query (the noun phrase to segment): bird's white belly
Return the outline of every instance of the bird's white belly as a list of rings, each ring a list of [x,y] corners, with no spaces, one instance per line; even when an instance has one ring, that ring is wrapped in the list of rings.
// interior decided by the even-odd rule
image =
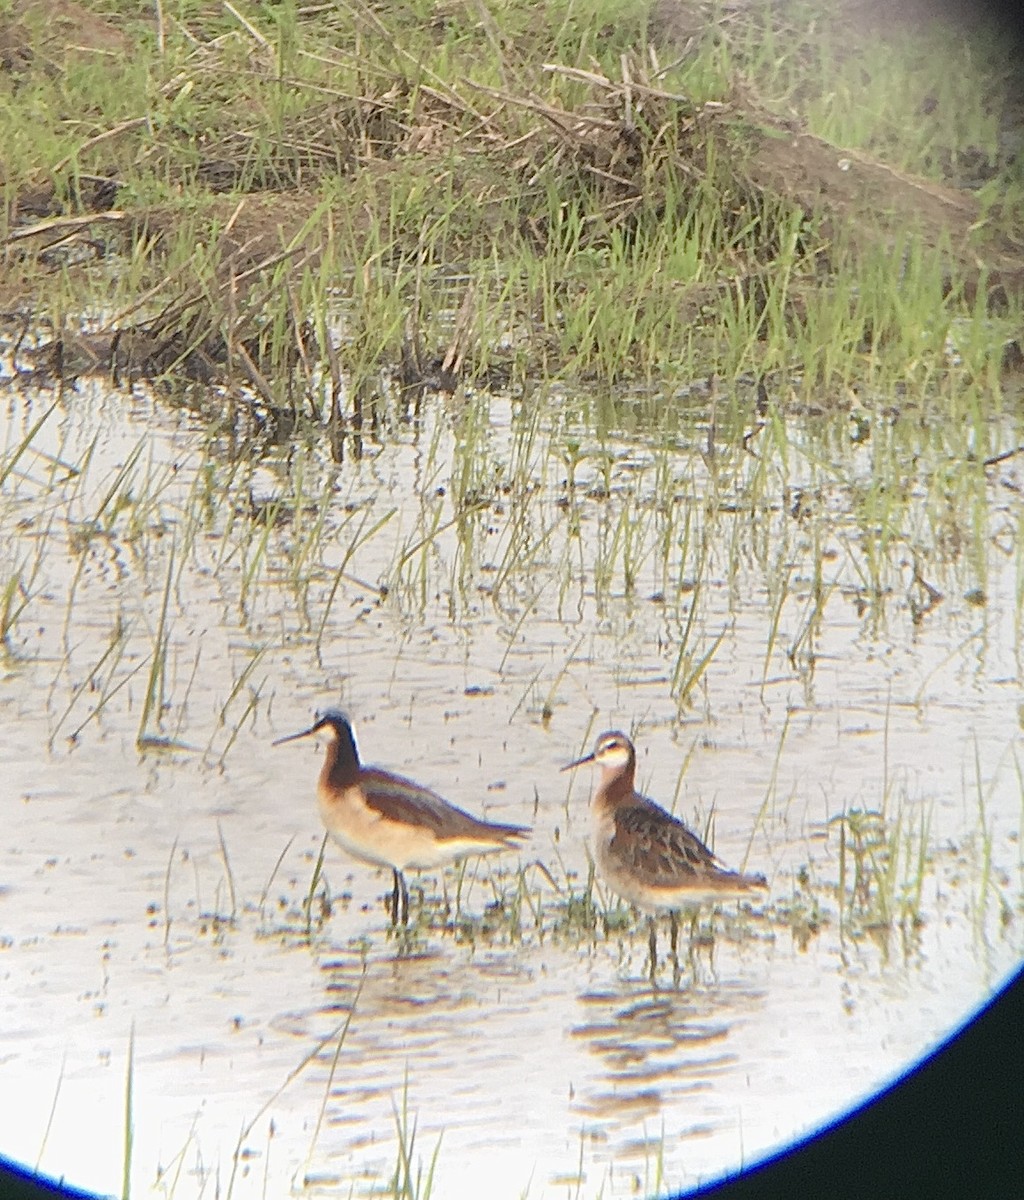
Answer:
[[[342,792],[318,797],[321,817],[332,838],[354,858],[372,865],[405,869],[428,869],[448,864],[468,855],[485,853],[502,847],[482,845],[476,841],[455,838],[438,840],[433,830],[426,826],[405,824],[386,818],[367,805],[359,789],[351,788]]]

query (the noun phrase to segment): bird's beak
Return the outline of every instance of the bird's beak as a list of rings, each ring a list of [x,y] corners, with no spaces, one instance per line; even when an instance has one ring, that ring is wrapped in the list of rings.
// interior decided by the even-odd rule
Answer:
[[[271,744],[275,747],[288,742],[310,736],[315,730],[315,726],[302,731],[276,739]]]
[[[595,754],[592,752],[564,766],[561,770],[563,772],[573,769],[581,765],[593,762],[595,759]]]

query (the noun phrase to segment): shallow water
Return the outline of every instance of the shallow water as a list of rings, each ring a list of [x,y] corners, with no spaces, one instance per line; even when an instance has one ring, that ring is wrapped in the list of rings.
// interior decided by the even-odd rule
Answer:
[[[983,473],[938,423],[877,424],[867,442],[850,442],[841,418],[760,432],[752,453],[712,445],[701,424],[654,425],[641,404],[608,412],[598,439],[564,396],[531,406],[483,396],[429,405],[417,422],[395,413],[337,468],[313,446],[239,454],[236,435],[134,396],[84,384],[51,412],[15,463],[12,453],[55,397],[8,398],[0,580],[16,608],[0,693],[4,847],[0,865],[0,1086],[22,1100],[2,1124],[0,1152],[102,1192],[120,1191],[130,1047],[133,1187],[171,1196],[366,1193],[389,1184],[405,1149],[439,1195],[619,1195],[677,1188],[732,1170],[829,1118],[904,1069],[987,997],[1021,958],[1020,466],[1015,458]],[[515,920],[518,862],[507,856],[420,880],[432,919],[406,940],[390,938],[381,900],[391,881],[328,847],[329,916],[315,901],[309,937],[303,907],[322,838],[312,797],[318,760],[314,745],[269,746],[330,702],[354,715],[364,757],[410,774],[487,817],[535,826],[522,860],[528,900]],[[587,772],[558,773],[602,728],[634,732],[642,787],[702,828],[710,813],[719,857],[769,875],[769,900],[704,916],[689,952],[648,980],[645,931],[598,889],[611,928],[568,921],[565,898],[587,887]],[[836,819],[849,810],[881,810],[898,845],[889,925],[877,919],[878,877],[859,907],[852,896],[853,852]],[[166,660],[143,752],[137,748],[153,653],[166,646]],[[457,930],[441,929],[441,894],[458,908]],[[1010,424],[990,431],[1000,446],[1019,442]]]

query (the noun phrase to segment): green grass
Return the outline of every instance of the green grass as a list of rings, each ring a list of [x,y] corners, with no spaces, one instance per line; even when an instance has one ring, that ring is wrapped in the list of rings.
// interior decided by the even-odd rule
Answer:
[[[729,47],[730,68],[748,72],[775,109],[804,114],[810,129],[839,146],[867,150],[897,167],[940,180],[966,178],[1000,170],[1005,152],[998,143],[999,121],[1003,106],[1011,103],[1009,64],[1004,48],[987,30],[965,39],[962,29],[938,21],[923,38],[919,20],[879,22],[842,5],[791,4],[783,18],[767,6],[754,9]],[[980,71],[990,73],[990,89],[985,93],[972,86]]]
[[[131,1183],[131,1174],[135,1133],[133,1096],[134,1092],[135,1048],[134,1023],[129,1036],[126,1072],[124,1121],[124,1145],[121,1200],[129,1200],[132,1192]]]
[[[398,1152],[396,1164],[389,1191],[394,1200],[428,1200],[432,1192],[434,1175],[442,1141],[439,1135],[424,1175],[423,1164],[414,1158],[416,1148],[417,1120],[408,1115],[408,1076],[406,1078],[401,1107],[394,1105],[394,1116],[396,1129]]]
[[[464,378],[487,381],[499,375],[522,387],[538,375],[609,385],[641,381],[665,390],[714,373],[728,381],[755,371],[802,395],[839,394],[855,383],[867,397],[898,385],[929,398],[950,374],[992,382],[1005,338],[944,285],[943,255],[916,244],[873,247],[820,226],[812,213],[752,189],[743,174],[742,122],[730,132],[701,119],[698,106],[741,83],[788,121],[796,109],[814,133],[955,183],[963,172],[954,148],[965,146],[1003,188],[1018,186],[995,138],[1010,65],[990,42],[901,29],[885,40],[849,26],[842,13],[793,15],[756,7],[710,24],[680,64],[656,72],[648,48],[648,3],[608,5],[605,19],[568,2],[543,10],[507,2],[498,9],[417,7],[381,12],[357,5],[304,12],[292,4],[232,10],[206,3],[168,7],[157,30],[151,9],[125,5],[118,29],[138,50],[115,68],[102,56],[71,52],[55,73],[34,72],[32,55],[58,54],[41,20],[31,21],[23,76],[0,89],[0,135],[8,148],[5,220],[11,229],[20,189],[52,179],[67,213],[88,207],[90,179],[116,178],[118,207],[129,215],[99,247],[121,260],[115,283],[104,261],[54,271],[35,258],[36,238],[18,241],[43,314],[56,326],[92,315],[116,328],[128,315],[157,323],[166,336],[156,366],[171,377],[200,353],[226,359],[230,378],[274,406],[323,416],[335,407],[342,379],[351,397],[372,401],[412,335],[428,356],[450,350],[451,312],[466,303]],[[953,320],[963,319],[962,370],[950,373],[943,348]],[[919,122],[906,120],[907,96],[929,111]],[[636,129],[636,145],[614,133],[624,120]],[[346,315],[341,332],[330,314],[341,301]],[[444,278],[453,263],[472,281]]]

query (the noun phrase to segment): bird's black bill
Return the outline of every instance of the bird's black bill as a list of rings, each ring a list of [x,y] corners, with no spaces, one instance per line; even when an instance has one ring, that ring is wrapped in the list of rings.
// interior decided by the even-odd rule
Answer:
[[[592,752],[568,764],[560,769],[563,772],[570,770],[582,765],[593,762],[595,758],[595,754]]]
[[[272,742],[272,746],[278,746],[282,744],[309,736],[318,730],[316,725],[296,733],[279,738]]]

